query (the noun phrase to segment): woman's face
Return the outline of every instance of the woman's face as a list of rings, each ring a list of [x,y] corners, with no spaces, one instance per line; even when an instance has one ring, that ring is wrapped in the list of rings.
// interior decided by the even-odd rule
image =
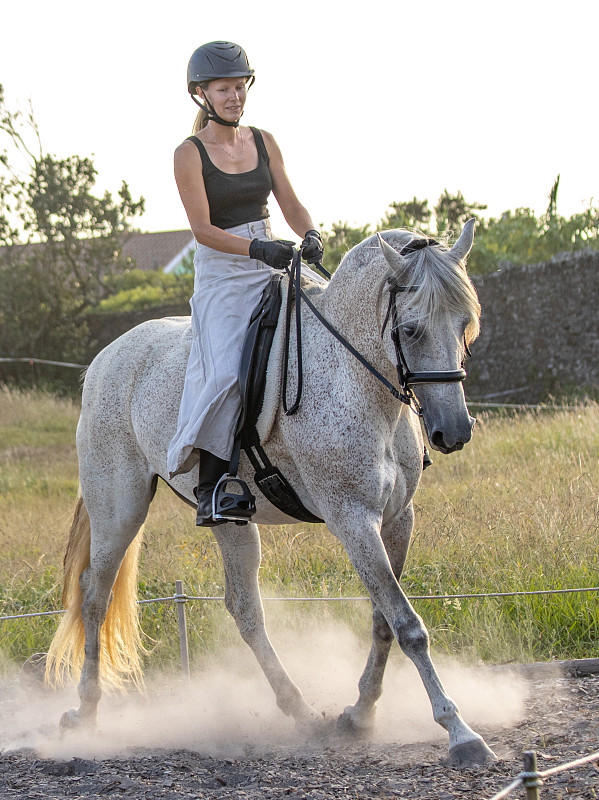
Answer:
[[[213,107],[219,117],[227,121],[236,122],[242,115],[247,95],[246,77],[237,77],[235,78],[225,78],[212,80],[206,89],[197,88],[198,95],[203,99],[207,99]]]

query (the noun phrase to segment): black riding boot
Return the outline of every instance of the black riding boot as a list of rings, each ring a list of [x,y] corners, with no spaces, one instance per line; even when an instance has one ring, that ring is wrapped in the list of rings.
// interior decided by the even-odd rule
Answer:
[[[225,520],[213,521],[212,517],[213,509],[213,496],[216,485],[222,476],[228,472],[229,462],[217,457],[207,450],[200,450],[199,473],[198,487],[194,490],[198,503],[196,525],[212,527],[217,524],[222,524]]]

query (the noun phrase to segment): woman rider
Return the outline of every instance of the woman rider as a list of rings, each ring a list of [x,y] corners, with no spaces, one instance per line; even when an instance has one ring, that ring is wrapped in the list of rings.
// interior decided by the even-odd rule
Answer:
[[[239,125],[248,90],[255,78],[244,50],[234,43],[218,41],[202,45],[191,55],[187,75],[188,92],[200,108],[193,134],[176,149],[174,161],[176,183],[196,241],[194,292],[190,302],[192,341],[176,432],[168,450],[168,469],[170,476],[189,471],[199,458],[197,525],[212,525],[212,499],[216,484],[228,470],[241,403],[237,380],[242,347],[251,316],[274,269],[281,269],[291,264],[293,243],[272,238],[268,217],[267,198],[272,191],[290,228],[301,238],[303,259],[311,264],[322,261],[323,244],[306,209],[299,201],[287,176],[279,147],[270,133]]]

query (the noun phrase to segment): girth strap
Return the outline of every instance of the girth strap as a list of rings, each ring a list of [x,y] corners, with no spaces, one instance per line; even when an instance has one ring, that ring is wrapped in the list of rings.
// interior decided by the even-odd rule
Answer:
[[[273,465],[261,445],[255,426],[246,427],[241,436],[243,448],[255,471],[254,479],[256,484],[264,496],[277,508],[289,516],[302,521],[316,523],[320,523],[324,521],[310,512],[302,503],[300,499],[280,470]]]

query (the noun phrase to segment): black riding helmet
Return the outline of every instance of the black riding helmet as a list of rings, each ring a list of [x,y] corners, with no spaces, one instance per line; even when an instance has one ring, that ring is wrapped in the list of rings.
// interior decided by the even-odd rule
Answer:
[[[206,107],[199,100],[196,93],[198,84],[207,81],[223,78],[245,77],[250,79],[248,89],[254,81],[254,70],[250,68],[246,53],[239,45],[225,41],[215,41],[203,45],[194,51],[189,62],[187,72],[187,81],[188,91],[195,103],[206,112],[208,118],[226,126],[237,127],[240,121],[228,122],[219,117],[210,103],[206,99]]]

